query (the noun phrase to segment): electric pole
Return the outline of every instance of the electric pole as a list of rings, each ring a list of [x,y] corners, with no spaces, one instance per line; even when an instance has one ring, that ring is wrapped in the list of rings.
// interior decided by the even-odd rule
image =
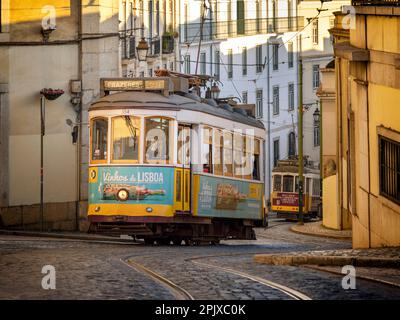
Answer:
[[[299,116],[298,125],[299,126],[298,133],[298,149],[299,153],[298,162],[298,173],[299,177],[298,182],[299,183],[298,190],[299,194],[298,205],[298,224],[304,224],[303,213],[303,188],[304,184],[303,165],[304,165],[303,160],[303,73],[302,50],[302,38],[300,33],[299,40],[299,49],[300,47],[299,54],[298,71],[299,75],[298,100],[299,98],[298,105],[298,118]]]

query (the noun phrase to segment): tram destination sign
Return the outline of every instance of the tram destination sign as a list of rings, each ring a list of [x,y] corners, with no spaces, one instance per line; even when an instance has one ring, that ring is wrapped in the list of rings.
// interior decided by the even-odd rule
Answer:
[[[110,91],[156,91],[160,92],[165,95],[169,95],[169,94],[173,89],[173,84],[169,77],[160,77],[158,78],[104,78],[100,80],[101,92],[102,96],[109,94]]]

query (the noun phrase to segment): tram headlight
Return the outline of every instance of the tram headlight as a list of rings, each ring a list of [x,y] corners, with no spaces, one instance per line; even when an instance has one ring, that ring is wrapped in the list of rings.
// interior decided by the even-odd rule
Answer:
[[[146,212],[151,213],[153,210],[153,208],[149,207],[147,207],[146,210]]]

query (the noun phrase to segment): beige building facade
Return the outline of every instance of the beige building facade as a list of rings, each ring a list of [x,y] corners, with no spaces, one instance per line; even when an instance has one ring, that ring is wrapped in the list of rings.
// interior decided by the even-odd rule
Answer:
[[[336,144],[336,163],[337,203],[338,211],[351,218],[354,248],[400,246],[400,111],[398,104],[400,97],[400,8],[391,6],[390,2],[383,6],[376,7],[369,2],[357,1],[354,6],[346,9],[345,14],[338,14],[333,31],[335,38],[336,114],[337,127]],[[324,196],[324,206],[333,200]],[[349,38],[346,42],[345,32],[350,26]],[[329,151],[323,150],[324,155],[328,156]],[[324,148],[329,142],[324,143]],[[332,223],[324,220],[327,224]]]
[[[40,104],[41,98],[40,91],[45,88],[60,89],[65,92],[57,100],[45,100],[45,131],[43,147],[44,169],[44,226],[45,230],[56,229],[69,230],[86,228],[87,172],[89,131],[87,108],[100,94],[100,79],[105,77],[138,76],[148,76],[153,69],[165,67],[175,68],[174,42],[163,41],[163,36],[173,40],[174,14],[163,16],[162,12],[170,12],[174,7],[174,1],[159,1],[83,0],[79,1],[59,0],[46,1],[42,0],[29,1],[1,0],[0,63],[0,223],[3,227],[37,229],[41,227],[40,206],[40,143],[41,129]],[[142,36],[150,44],[149,59],[145,62],[137,62],[135,47]],[[76,140],[71,135],[78,132]],[[170,33],[163,29],[166,24]]]

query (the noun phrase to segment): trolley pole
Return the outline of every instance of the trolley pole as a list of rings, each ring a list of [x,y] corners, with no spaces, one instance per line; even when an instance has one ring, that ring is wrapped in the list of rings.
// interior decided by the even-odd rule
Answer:
[[[299,77],[298,98],[299,99],[298,104],[298,118],[299,116],[298,125],[298,151],[299,149],[298,166],[299,183],[298,190],[299,194],[298,205],[299,205],[298,210],[298,224],[302,225],[304,224],[303,211],[303,190],[304,182],[303,167],[304,163],[303,160],[303,91],[303,68],[302,55],[301,57],[302,51],[302,45],[301,43],[302,39],[300,33],[299,40],[299,46],[300,50],[298,68]]]

